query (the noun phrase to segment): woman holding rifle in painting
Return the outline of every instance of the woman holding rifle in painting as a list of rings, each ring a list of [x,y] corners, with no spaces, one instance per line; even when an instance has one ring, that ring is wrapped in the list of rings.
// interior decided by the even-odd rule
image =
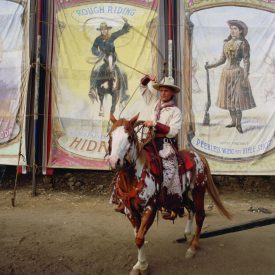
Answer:
[[[223,49],[221,57],[216,63],[210,64],[206,63],[205,68],[209,69],[217,67],[227,62],[222,72],[220,80],[218,97],[216,105],[223,109],[229,110],[230,115],[232,120],[230,124],[225,127],[236,127],[239,133],[243,133],[241,123],[242,115],[242,111],[254,108],[256,105],[252,93],[251,87],[248,79],[250,66],[250,47],[248,42],[245,38],[248,32],[247,24],[239,20],[229,20],[228,23],[230,30],[230,35],[224,41]],[[239,65],[243,59],[243,68]]]

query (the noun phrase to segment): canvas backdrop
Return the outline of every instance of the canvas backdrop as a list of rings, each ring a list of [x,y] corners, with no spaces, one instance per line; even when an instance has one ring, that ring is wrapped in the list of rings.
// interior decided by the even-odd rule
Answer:
[[[156,44],[157,32],[157,1],[69,1],[54,1],[53,15],[54,19],[53,46],[53,59],[51,71],[52,83],[52,99],[50,156],[47,166],[52,167],[81,168],[108,169],[104,157],[106,153],[108,138],[107,134],[112,98],[109,94],[105,96],[103,102],[103,108],[104,112],[100,114],[100,107],[99,98],[92,100],[89,95],[94,70],[100,68],[104,62],[103,58],[95,55],[92,50],[96,38],[100,36],[100,26],[103,22],[108,26],[110,35],[122,30],[126,20],[130,26],[127,32],[117,37],[114,41],[116,56],[116,64],[128,82],[128,88],[126,92],[130,100],[121,104],[119,99],[114,114],[117,118],[122,117],[130,118],[140,112],[140,119],[145,118],[148,112],[139,92],[139,83],[143,73],[156,73],[157,48]]]
[[[27,90],[30,65],[29,58],[29,1],[10,1],[2,0],[0,3],[0,164],[18,165],[19,154],[22,155],[19,163],[22,165],[26,164],[25,141],[25,124],[26,102],[26,94]]]
[[[254,4],[258,1],[246,1],[246,6],[226,6],[223,1],[224,6],[216,7],[219,1],[198,1],[197,5],[200,9],[191,14],[190,19],[193,24],[191,65],[192,85],[191,93],[192,99],[192,111],[194,118],[195,129],[189,140],[191,147],[207,156],[213,172],[220,174],[275,174],[275,158],[274,153],[275,141],[274,137],[275,129],[275,68],[274,64],[275,56],[275,18],[271,3],[269,7],[264,3],[262,9],[250,7],[248,2]],[[224,40],[229,36],[229,26],[227,22],[232,19],[244,22],[248,28],[248,32],[245,38],[250,46],[250,61],[249,80],[256,107],[242,111],[242,124],[243,133],[239,133],[235,127],[230,128],[226,127],[231,121],[229,111],[218,107],[217,102],[222,71],[225,63],[215,68],[209,69],[209,78],[211,101],[211,106],[209,110],[210,118],[210,126],[202,125],[205,113],[205,107],[207,100],[207,76],[205,68],[206,61],[213,65],[222,56]],[[189,0],[185,7],[192,7]],[[207,8],[201,9],[204,2]],[[243,60],[239,66],[244,67]]]

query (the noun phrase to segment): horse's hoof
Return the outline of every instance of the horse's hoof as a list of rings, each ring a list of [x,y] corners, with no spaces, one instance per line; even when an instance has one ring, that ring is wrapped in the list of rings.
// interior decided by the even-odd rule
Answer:
[[[140,274],[143,275],[149,275],[150,273],[149,266],[144,270],[140,270]]]
[[[143,270],[139,269],[132,269],[130,273],[130,275],[149,275],[150,273],[149,266],[147,266],[147,268]]]
[[[189,233],[191,234],[186,234],[185,232],[184,236],[186,237],[186,241],[191,244],[191,242],[194,236],[193,232]]]
[[[196,253],[195,249],[194,251],[191,247],[189,248],[188,249],[185,255],[185,258],[189,259],[194,257]]]
[[[141,274],[139,269],[132,269],[130,273],[130,275],[140,275]]]

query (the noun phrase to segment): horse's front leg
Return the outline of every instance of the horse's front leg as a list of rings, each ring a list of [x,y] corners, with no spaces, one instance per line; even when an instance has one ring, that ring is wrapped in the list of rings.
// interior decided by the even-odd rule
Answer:
[[[144,244],[142,247],[138,249],[138,260],[136,264],[133,267],[130,273],[130,275],[145,275],[149,274],[149,265],[147,261],[144,249],[145,249]]]
[[[141,218],[141,223],[139,227],[137,232],[135,241],[138,248],[138,260],[136,264],[134,265],[130,275],[143,274],[141,275],[149,274],[149,265],[147,261],[144,249],[144,245],[145,235],[151,226],[154,220],[156,213],[156,211],[155,207],[151,206],[147,206],[144,211]]]
[[[110,112],[113,114],[114,114],[118,100],[118,92],[117,90],[113,90],[111,94],[112,98],[112,103]]]
[[[104,114],[103,103],[104,97],[104,95],[101,90],[98,94],[99,94],[100,105],[99,116],[102,116],[103,118]]]
[[[148,270],[148,264],[146,260],[144,249],[144,246],[142,246],[142,247],[138,249],[138,262],[135,264],[130,273],[130,275],[139,275],[140,273],[147,274],[145,273],[144,272],[144,270]],[[141,223],[141,216],[138,214],[128,210],[127,208],[125,212],[127,217],[131,223],[134,229],[135,237],[137,236]]]
[[[187,236],[192,234],[192,229],[193,221],[195,209],[194,202],[190,199],[188,195],[188,191],[185,191],[182,196],[182,198],[183,202],[182,207],[186,208],[188,212],[188,219],[186,225],[184,234],[185,240],[187,240]]]
[[[199,248],[199,239],[205,216],[204,203],[205,190],[205,186],[201,185],[196,185],[193,191],[193,197],[195,205],[195,209],[196,229],[195,234],[188,249],[186,253],[186,258],[193,258]]]
[[[184,234],[186,239],[187,239],[187,237],[189,234],[190,236],[192,232],[192,228],[193,222],[194,214],[192,210],[189,210],[188,215],[188,220],[187,220]]]

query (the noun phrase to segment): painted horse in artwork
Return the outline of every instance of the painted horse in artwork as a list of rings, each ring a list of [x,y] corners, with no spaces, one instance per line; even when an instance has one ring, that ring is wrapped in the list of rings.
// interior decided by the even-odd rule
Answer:
[[[135,232],[135,242],[138,249],[138,258],[137,262],[133,267],[130,274],[148,274],[149,270],[144,248],[145,235],[153,223],[157,212],[161,206],[159,202],[159,191],[161,188],[161,182],[158,182],[150,169],[143,146],[138,137],[138,131],[136,126],[138,123],[138,115],[129,120],[123,119],[117,119],[111,114],[112,127],[109,133],[109,146],[107,159],[112,169],[118,169],[117,177],[115,179],[115,189],[116,195],[123,203],[125,207],[124,212],[134,228]],[[185,189],[183,195],[182,206],[186,208],[189,212],[188,219],[185,230],[186,235],[191,233],[193,218],[195,216],[196,224],[196,229],[195,234],[186,253],[187,258],[193,257],[199,247],[199,239],[205,216],[204,203],[205,191],[207,190],[211,198],[221,213],[226,217],[230,219],[231,215],[224,207],[219,197],[218,191],[212,179],[208,163],[204,156],[188,151],[189,156],[194,162],[194,167],[185,176]],[[188,203],[190,205],[188,194],[191,192],[193,207],[187,207]]]
[[[121,104],[127,100],[129,96],[125,94],[128,88],[128,84],[127,75],[118,67],[117,62],[117,58],[114,47],[106,48],[104,53],[99,61],[103,60],[103,64],[98,67],[99,68],[94,67],[91,73],[90,80],[90,87],[89,96],[93,102],[99,98],[100,105],[99,116],[104,116],[104,108],[103,104],[105,96],[109,94],[112,98],[111,108],[110,111],[112,114],[115,112],[117,103],[118,103],[119,99]]]

